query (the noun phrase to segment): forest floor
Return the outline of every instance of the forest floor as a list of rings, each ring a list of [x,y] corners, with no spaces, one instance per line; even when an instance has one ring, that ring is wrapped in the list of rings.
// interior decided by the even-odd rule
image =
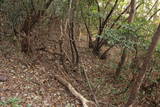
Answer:
[[[76,89],[80,93],[88,99],[93,100],[90,89],[87,82],[84,78],[82,70],[83,72],[84,70],[87,74],[91,83],[91,85],[94,90],[96,97],[103,107],[116,107],[126,102],[128,97],[128,92],[118,95],[119,92],[125,89],[129,82],[128,77],[131,73],[125,73],[129,71],[122,72],[123,77],[122,75],[119,79],[119,81],[114,81],[113,77],[117,64],[119,60],[120,51],[117,49],[113,49],[110,53],[106,60],[100,60],[92,54],[92,52],[87,46],[87,41],[82,37],[79,42],[78,48],[80,56],[81,61],[80,62],[80,68],[83,67],[77,72],[69,72],[67,75],[64,71],[62,66],[59,62],[59,57],[42,51],[38,51],[31,55],[26,55],[19,52],[12,42],[7,40],[0,43],[0,76],[5,77],[5,81],[0,83],[0,107],[20,107],[18,106],[27,107],[82,107],[81,102],[77,99],[60,83],[54,78],[54,75],[57,74],[69,81]],[[54,27],[54,31],[52,28],[51,36],[57,33],[57,31]],[[47,42],[47,47],[52,47],[54,44]]]
[[[63,77],[63,72],[65,71],[60,71],[61,66],[54,66],[59,65],[56,59],[57,55],[55,58],[47,53],[43,52],[37,54],[32,58],[22,53],[17,53],[14,46],[10,44],[11,43],[6,41],[0,44],[6,49],[0,51],[0,75],[7,79],[5,82],[0,82],[0,105],[6,107],[19,107],[14,105],[22,105],[22,107],[81,107],[81,103],[68,91],[58,81],[54,79],[55,72]],[[103,104],[117,104],[117,100],[113,101],[116,98],[111,94],[117,86],[122,84],[114,85],[112,80],[112,76],[114,73],[113,69],[115,65],[111,60],[100,60],[93,55],[90,49],[86,47],[79,47],[79,51],[81,59],[81,65],[87,74],[92,84],[93,89],[96,89],[97,98],[103,102]],[[92,96],[87,83],[85,80],[81,80],[84,78],[82,74],[81,76],[82,70],[81,73],[76,74],[73,76],[72,74],[65,77],[64,78],[68,79],[76,89],[79,92],[86,97],[93,100],[91,96]],[[71,104],[77,106],[68,106]],[[122,99],[122,103],[123,101],[125,99]],[[104,85],[104,87],[100,86]],[[106,107],[108,106],[103,106]]]

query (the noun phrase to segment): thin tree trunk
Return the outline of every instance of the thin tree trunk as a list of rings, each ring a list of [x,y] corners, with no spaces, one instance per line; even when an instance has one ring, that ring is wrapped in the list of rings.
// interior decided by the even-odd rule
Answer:
[[[96,0],[95,0],[97,7],[98,13],[100,13],[101,12],[99,4],[100,3]],[[99,15],[99,28],[103,27],[102,26],[102,19]]]
[[[139,3],[136,7],[135,11],[138,10],[139,7],[142,6],[143,3]],[[123,22],[127,21],[128,19],[127,17],[124,21],[123,19]],[[120,24],[117,28],[117,29],[121,28],[121,26]]]
[[[156,14],[157,16],[157,14],[160,10],[159,8],[158,10],[153,13],[149,18],[148,21],[152,19]]]
[[[106,54],[116,45],[113,45],[111,46],[106,50],[104,52],[100,57],[100,59],[106,59]]]
[[[156,0],[152,7],[151,8],[148,12],[145,17],[147,17],[147,15],[149,15],[154,8],[155,6],[156,8],[156,4],[157,5],[159,0]]]
[[[120,74],[123,66],[125,62],[127,55],[127,50],[128,49],[124,48],[122,54],[121,59],[116,70],[115,76],[115,80],[118,76],[119,77]]]
[[[79,61],[79,55],[75,41],[74,28],[74,20],[76,8],[76,4],[77,4],[75,0],[70,0],[69,15],[69,24],[68,22],[69,26],[68,24],[69,32],[68,36],[69,34],[69,39],[71,48],[71,52],[72,56],[71,55],[72,59],[72,63],[78,65]]]
[[[102,21],[101,26],[99,26],[98,36],[99,35],[101,35],[102,34],[104,29],[106,25],[109,20],[109,19],[112,15],[112,14],[114,11],[117,5],[119,0],[116,0],[113,7],[112,8],[106,17],[104,21]],[[101,53],[99,52],[102,46],[101,47],[99,46],[101,43],[101,41],[99,37],[96,39],[96,41],[93,49],[93,53],[96,55],[99,55]]]
[[[127,10],[129,9],[130,5],[130,3],[125,9],[123,12],[121,12],[119,16],[115,19],[113,24],[112,24],[110,28],[113,28],[116,23]]]
[[[137,96],[139,92],[141,86],[144,80],[145,76],[147,72],[148,67],[151,60],[152,55],[157,45],[158,41],[160,37],[160,23],[159,25],[156,32],[155,33],[152,39],[152,41],[149,47],[148,51],[145,56],[143,63],[143,64],[140,70],[137,78],[133,85],[132,89],[131,90],[129,98],[126,104],[125,103],[125,107],[132,107],[134,104]]]
[[[126,59],[127,55],[127,50],[126,46],[123,50],[122,54],[121,59],[116,70],[115,77],[116,78],[119,76],[121,71]],[[128,23],[132,23],[134,19],[135,11],[135,9],[136,5],[135,7],[136,1],[137,0],[131,0],[131,5],[130,3],[131,9],[130,10],[130,14],[128,18]]]
[[[156,4],[155,2],[154,12],[156,12],[158,10],[159,6],[159,0],[157,0]],[[158,14],[156,14],[155,16],[154,14],[153,20],[155,21],[159,19]]]
[[[90,31],[89,26],[88,26],[84,16],[83,17],[83,12],[81,8],[81,14],[85,27],[86,28],[89,40],[89,48],[93,48],[93,46],[92,35]]]
[[[136,0],[131,0],[131,9],[129,14],[128,23],[132,23],[134,20],[135,12],[136,8],[135,10],[136,4]]]

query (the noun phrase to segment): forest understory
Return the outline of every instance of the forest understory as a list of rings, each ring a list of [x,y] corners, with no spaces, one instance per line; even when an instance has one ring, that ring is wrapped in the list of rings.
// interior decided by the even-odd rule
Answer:
[[[112,74],[114,74],[113,63],[111,59],[104,60],[104,61],[97,58],[92,54],[91,50],[86,47],[87,40],[83,36],[79,42],[78,48],[81,58],[81,63],[80,68],[75,68],[76,72],[71,68],[69,72],[65,72],[65,71],[61,64],[59,60],[60,59],[55,53],[59,53],[53,49],[49,49],[52,53],[47,52],[43,51],[38,51],[28,56],[23,53],[20,53],[18,49],[14,45],[11,41],[5,41],[1,42],[0,69],[0,78],[4,78],[4,81],[0,83],[0,93],[1,103],[7,103],[3,106],[11,106],[15,104],[25,107],[80,107],[82,106],[79,100],[74,97],[64,86],[55,79],[54,75],[58,75],[67,80],[75,87],[77,91],[84,95],[86,97],[90,99],[93,97],[89,94],[90,90],[86,81],[87,80],[83,80],[85,77],[83,71],[84,69],[87,74],[89,78],[92,83],[92,87],[98,92],[95,92],[99,95],[98,98],[101,99],[102,105],[108,104],[120,104],[121,101],[117,102],[118,101],[112,102],[112,98],[115,98],[111,93],[120,85],[125,86],[126,82],[115,85],[112,80]],[[52,39],[55,35],[61,33],[53,27],[50,31],[51,31],[50,36],[42,41],[42,43],[47,43],[46,46],[49,47],[57,45],[56,43],[47,44],[50,42],[46,39]],[[41,31],[39,36],[43,37],[47,36],[43,33],[47,31]],[[98,87],[102,87],[100,84],[101,81],[105,81],[104,84],[103,90]],[[118,56],[112,55],[113,58]],[[125,81],[127,80],[122,80]],[[124,99],[119,99],[122,100]]]
[[[55,37],[60,35],[60,33],[57,24],[53,21],[47,30],[45,27],[43,31],[35,30],[34,35],[38,35],[41,41],[37,41],[43,44],[47,50],[47,51],[35,49],[33,53],[29,55],[19,52],[13,41],[4,40],[0,42],[1,47],[0,54],[0,78],[5,81],[0,81],[0,98],[1,100],[0,105],[6,107],[20,107],[18,106],[27,107],[82,107],[80,100],[75,97],[66,87],[57,80],[56,81],[55,75],[57,75],[71,83],[74,88],[81,94],[87,98],[94,101],[94,94],[99,102],[100,107],[117,107],[123,105],[127,101],[129,93],[128,85],[132,79],[132,75],[131,71],[127,69],[127,64],[121,75],[117,80],[114,79],[115,69],[119,61],[121,52],[119,48],[113,48],[108,54],[106,60],[102,60],[92,54],[92,50],[87,48],[87,38],[84,36],[85,34],[80,35],[78,43],[78,48],[80,59],[80,64],[78,68],[71,67],[66,64],[67,72],[65,71],[61,62],[60,57],[57,53],[60,51],[55,49],[58,47],[58,44],[50,41],[54,41]],[[157,97],[149,95],[152,93],[145,93],[148,95],[141,95],[139,98],[139,104],[135,107],[159,107],[153,105],[158,103],[159,100],[160,102],[159,93],[155,93]],[[129,60],[132,58],[132,53],[130,53],[126,60]],[[157,86],[155,92],[159,92],[159,88]],[[154,73],[153,76],[155,79],[158,75]],[[90,82],[90,83],[87,82],[86,75]],[[36,46],[41,47],[38,43]],[[145,85],[149,84],[147,81]],[[90,92],[92,88],[92,90],[94,93]],[[143,89],[142,92],[146,92]],[[153,102],[156,100],[158,102]],[[91,89],[89,85],[91,85]]]
[[[0,0],[0,107],[160,107],[160,42],[160,4],[159,0],[150,0],[146,1],[142,0],[20,0]]]

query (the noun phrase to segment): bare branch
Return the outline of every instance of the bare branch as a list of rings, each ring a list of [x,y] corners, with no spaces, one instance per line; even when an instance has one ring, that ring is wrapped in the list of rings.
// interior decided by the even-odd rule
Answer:
[[[127,10],[129,9],[130,5],[130,3],[125,9],[124,11],[120,13],[120,15],[112,22],[114,22],[111,26],[110,28],[113,28],[116,23]]]
[[[151,8],[148,12],[145,17],[149,14],[150,14],[150,13],[155,6],[157,5],[158,1],[159,0],[156,0],[152,7]]]
[[[159,8],[156,12],[155,10],[155,13],[151,15],[149,19],[148,20],[148,21],[152,19],[160,10]]]

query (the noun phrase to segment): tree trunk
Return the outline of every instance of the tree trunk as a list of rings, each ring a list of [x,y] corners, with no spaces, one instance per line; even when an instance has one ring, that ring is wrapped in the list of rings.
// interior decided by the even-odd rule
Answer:
[[[160,23],[158,27],[158,28],[154,35],[152,39],[152,41],[149,47],[148,51],[145,56],[142,67],[141,68],[139,72],[138,76],[136,80],[133,84],[130,94],[129,98],[126,104],[125,103],[125,107],[132,107],[134,104],[137,96],[139,92],[141,86],[144,80],[145,76],[145,75],[147,72],[148,67],[151,60],[151,57],[155,49],[159,39],[160,35]]]
[[[99,27],[98,35],[101,35],[102,34],[105,27],[109,20],[112,15],[112,14],[114,11],[117,5],[119,0],[116,0],[114,4],[114,5],[110,11],[107,15],[104,21],[102,21],[99,19],[100,20],[99,24],[100,22]],[[99,36],[97,39],[96,37],[96,41],[94,45],[93,52],[94,54],[98,56],[99,54],[100,56],[100,50],[103,45],[101,45],[101,43],[103,40],[104,39],[101,40]],[[98,10],[99,10],[99,9],[98,8]]]
[[[75,0],[70,0],[70,6],[68,12],[69,10],[69,24],[68,22],[69,33],[68,34],[70,43],[71,51],[72,57],[71,55],[72,59],[72,63],[78,65],[79,61],[79,55],[76,44],[75,39],[75,32],[74,34],[75,30],[75,26],[73,25],[75,25],[74,21],[75,23],[75,19],[74,16],[75,18],[76,4],[77,4]]]
[[[100,57],[100,59],[106,59],[106,54],[116,45],[113,45],[111,46],[106,50],[104,52]]]
[[[21,45],[21,52],[28,53],[30,53],[32,51],[30,41],[29,39],[31,38],[28,36],[31,36],[30,32],[31,32],[35,24],[40,20],[40,16],[43,15],[44,15],[46,9],[48,9],[48,8],[51,4],[53,1],[54,0],[49,0],[45,3],[47,4],[44,4],[44,10],[40,10],[36,11],[34,7],[33,1],[31,0],[32,4],[32,8],[31,8],[29,13],[27,15],[27,17],[26,17],[21,29],[22,30],[20,31],[25,33],[25,37],[22,38]]]
[[[127,51],[126,53],[127,49],[125,48],[124,47],[122,54],[121,59],[116,70],[115,76],[115,80],[118,76],[119,77],[120,74],[123,66],[125,62],[127,55]]]
[[[115,77],[116,79],[120,74],[121,70],[125,62],[127,55],[127,48],[124,48],[122,54],[121,59],[116,70]],[[137,0],[131,0],[130,7],[131,5],[131,7],[128,19],[128,23],[132,23],[134,19],[135,13],[135,9],[136,5],[135,7],[136,1]]]
[[[24,52],[25,54],[33,52],[32,51],[31,46],[29,38],[31,37],[28,36],[26,36],[22,38],[21,43],[21,52]]]
[[[88,43],[88,47],[90,48],[94,48],[93,47],[92,34],[91,34],[88,24],[87,26],[87,22],[83,14],[83,10],[81,8],[81,16],[83,20],[87,33],[88,39],[89,39]]]

